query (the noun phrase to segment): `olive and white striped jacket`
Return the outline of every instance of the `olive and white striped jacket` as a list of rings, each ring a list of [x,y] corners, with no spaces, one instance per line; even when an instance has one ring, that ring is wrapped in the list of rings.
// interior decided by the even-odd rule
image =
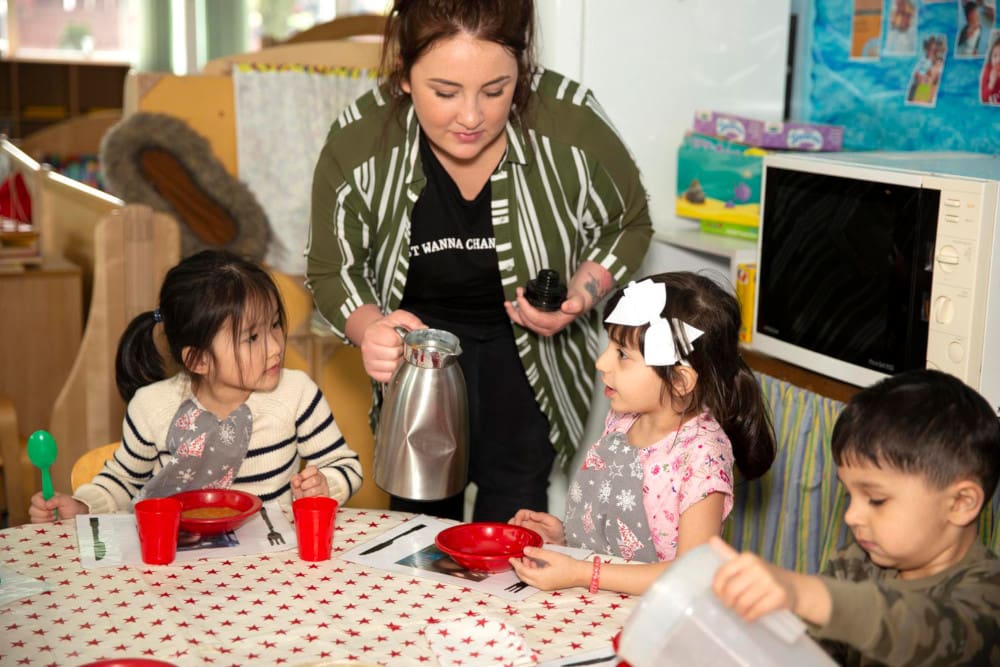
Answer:
[[[533,81],[533,97],[523,125],[509,122],[506,128],[507,152],[491,177],[492,221],[503,291],[507,301],[543,267],[557,270],[569,278],[585,259],[603,265],[620,284],[641,264],[652,233],[645,190],[631,155],[589,90],[552,71],[540,71]],[[398,308],[407,278],[411,212],[426,183],[419,153],[419,124],[408,99],[397,117],[390,118],[390,105],[383,88],[365,94],[343,111],[331,129],[314,174],[307,277],[319,311],[335,334],[343,337],[346,318],[362,304],[377,304],[385,314]],[[565,464],[582,437],[595,376],[600,313],[593,310],[550,339],[516,326],[514,334],[527,377],[550,424],[550,438]]]

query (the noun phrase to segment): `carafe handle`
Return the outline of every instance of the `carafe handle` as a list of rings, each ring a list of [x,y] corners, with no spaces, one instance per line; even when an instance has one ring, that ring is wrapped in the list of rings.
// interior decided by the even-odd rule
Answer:
[[[407,328],[401,325],[396,325],[392,327],[396,333],[403,339],[405,340],[407,334],[410,333],[410,329]]]

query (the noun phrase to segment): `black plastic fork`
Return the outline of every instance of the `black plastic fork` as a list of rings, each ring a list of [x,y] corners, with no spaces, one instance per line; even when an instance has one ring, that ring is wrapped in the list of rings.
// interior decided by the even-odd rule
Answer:
[[[261,515],[265,522],[269,530],[267,537],[268,540],[271,545],[285,544],[285,541],[282,535],[274,529],[272,524],[268,516],[266,509],[262,506],[260,510]]]

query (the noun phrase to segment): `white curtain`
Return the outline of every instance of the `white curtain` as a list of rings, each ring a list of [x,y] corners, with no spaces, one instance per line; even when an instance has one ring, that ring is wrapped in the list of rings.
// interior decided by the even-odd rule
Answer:
[[[315,164],[331,125],[342,110],[361,94],[375,86],[374,72],[366,70],[320,67],[243,65],[233,72],[235,98],[239,178],[247,184],[267,214],[273,236],[265,261],[275,269],[293,275],[305,274],[304,252],[308,232],[312,178]]]

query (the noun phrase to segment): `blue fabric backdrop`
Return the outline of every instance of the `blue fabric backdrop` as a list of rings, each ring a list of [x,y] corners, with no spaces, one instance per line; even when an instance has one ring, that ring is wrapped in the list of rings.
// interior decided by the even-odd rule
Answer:
[[[955,57],[955,43],[959,29],[958,1],[928,2],[917,0],[919,26],[916,56],[883,56],[874,61],[849,61],[849,50],[854,2],[850,0],[816,0],[813,9],[809,94],[810,121],[845,125],[845,150],[965,150],[983,153],[1000,154],[1000,106],[980,105],[978,94],[983,58],[964,59]],[[906,105],[905,98],[923,39],[934,32],[947,35],[947,56],[935,108]],[[885,0],[882,45],[888,30],[887,21],[891,0]],[[989,34],[984,25],[984,41]]]

